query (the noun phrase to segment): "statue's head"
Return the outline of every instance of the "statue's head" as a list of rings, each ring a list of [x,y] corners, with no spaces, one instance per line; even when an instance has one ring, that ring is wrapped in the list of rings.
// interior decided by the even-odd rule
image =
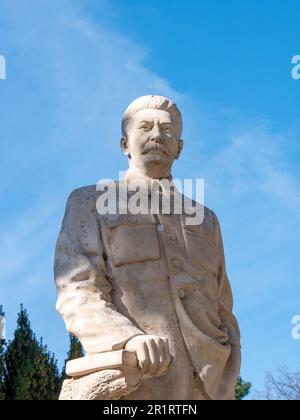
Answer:
[[[124,153],[128,158],[130,167],[139,169],[144,174],[154,178],[162,178],[170,175],[172,165],[174,160],[179,158],[183,147],[183,142],[181,138],[182,130],[182,119],[181,114],[176,105],[168,99],[161,96],[149,95],[138,98],[130,104],[123,116],[122,123],[122,133],[121,146]]]

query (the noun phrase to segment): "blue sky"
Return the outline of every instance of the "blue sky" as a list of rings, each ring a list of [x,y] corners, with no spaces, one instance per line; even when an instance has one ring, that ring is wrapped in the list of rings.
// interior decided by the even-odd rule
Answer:
[[[300,127],[299,112],[300,80],[293,80],[291,58],[300,52],[299,3],[294,0],[281,1],[195,0],[89,0],[85,1],[57,0],[48,1],[28,0],[10,2],[0,0],[0,55],[6,56],[7,80],[0,80],[0,197],[1,201],[0,214],[0,300],[6,311],[8,337],[12,335],[19,306],[22,301],[29,311],[34,331],[46,341],[61,363],[68,348],[68,338],[62,321],[55,311],[55,291],[52,271],[53,253],[67,197],[75,187],[96,183],[100,178],[117,178],[119,170],[125,170],[128,164],[119,149],[120,121],[123,110],[130,101],[143,94],[156,93],[169,96],[177,102],[183,114],[185,147],[181,160],[175,165],[174,175],[178,177],[204,177],[206,185],[206,204],[217,213],[222,225],[228,268],[235,299],[235,311],[241,326],[243,342],[243,377],[252,382],[255,389],[262,388],[265,371],[284,365],[299,369],[300,342],[291,339],[291,318],[300,313],[299,258],[300,189],[299,148]]]

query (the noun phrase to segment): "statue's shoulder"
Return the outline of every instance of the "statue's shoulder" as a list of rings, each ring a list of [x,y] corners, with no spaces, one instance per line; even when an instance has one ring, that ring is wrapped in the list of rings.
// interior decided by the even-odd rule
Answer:
[[[104,180],[95,185],[91,185],[82,187],[76,189],[71,193],[70,197],[75,198],[81,198],[91,196],[95,196],[96,198],[99,194],[103,193],[106,188],[112,186],[112,187],[116,187],[118,190],[120,183],[121,185],[123,184],[119,181],[108,180]]]
[[[215,229],[216,224],[217,220],[216,214],[211,209],[206,206],[203,206],[204,210],[203,224],[202,222],[202,224],[204,229],[206,229],[212,234],[210,235],[214,235]]]
[[[86,186],[78,188],[72,191],[72,192],[69,197],[68,201],[68,205],[82,202],[88,199],[95,198],[96,196],[96,185],[92,185],[90,186]]]
[[[91,185],[78,188],[73,191],[68,198],[67,207],[74,206],[79,206],[83,204],[95,203],[101,194],[105,193],[105,188],[110,185],[116,187],[116,191],[118,189],[119,181],[111,181],[104,184],[100,183],[96,185]]]
[[[204,207],[204,212],[205,218],[209,219],[212,222],[210,223],[215,223],[215,221],[217,218],[217,217],[214,211],[209,208],[205,206]]]

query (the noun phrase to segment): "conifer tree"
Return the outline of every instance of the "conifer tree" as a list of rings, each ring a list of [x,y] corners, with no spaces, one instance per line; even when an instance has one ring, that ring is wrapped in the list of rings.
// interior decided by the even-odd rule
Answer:
[[[29,374],[28,381],[29,388],[32,399],[39,400],[55,400],[58,398],[59,390],[60,378],[56,360],[54,354],[48,351],[47,345],[44,345],[42,339],[38,343],[36,340],[36,345],[35,356],[33,362],[33,367]]]
[[[72,334],[70,334],[69,337],[70,341],[70,345],[69,350],[67,354],[67,359],[65,359],[65,363],[61,374],[61,382],[63,382],[66,378],[67,380],[66,369],[66,365],[68,361],[76,359],[84,356],[84,351],[80,342],[77,337],[76,337]]]
[[[6,371],[6,376],[5,383],[6,387],[7,399],[12,400],[52,400],[57,399],[59,388],[59,375],[56,361],[53,354],[51,354],[43,343],[42,340],[38,341],[32,331],[26,310],[21,305],[21,310],[18,315],[17,324],[13,340],[8,344],[5,357]]]
[[[252,387],[251,383],[246,382],[240,377],[239,377],[237,382],[236,389],[236,400],[242,400],[250,393],[251,385]]]
[[[4,318],[5,314],[4,314],[2,305],[0,305],[0,400],[5,400],[6,398],[5,385],[5,342],[4,337],[1,335],[4,331]]]

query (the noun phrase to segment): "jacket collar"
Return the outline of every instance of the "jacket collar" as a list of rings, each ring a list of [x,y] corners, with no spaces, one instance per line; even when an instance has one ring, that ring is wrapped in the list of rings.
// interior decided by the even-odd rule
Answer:
[[[178,190],[174,184],[172,175],[168,177],[160,179],[152,178],[142,174],[134,169],[128,169],[122,181],[128,184],[133,183],[131,184],[135,187],[140,184],[142,188],[146,187],[146,193],[150,196],[155,191],[159,191],[159,194],[170,194],[172,197],[176,193],[178,193]]]

